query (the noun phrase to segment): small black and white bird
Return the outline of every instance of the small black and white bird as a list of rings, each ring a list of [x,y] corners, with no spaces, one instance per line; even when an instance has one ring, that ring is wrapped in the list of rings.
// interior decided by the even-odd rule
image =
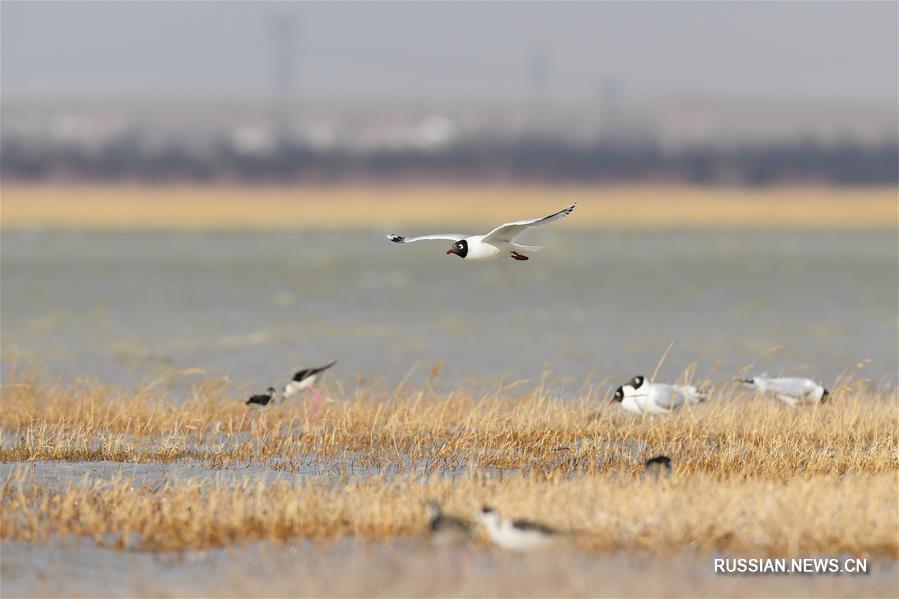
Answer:
[[[746,379],[735,379],[745,385],[756,390],[760,394],[773,393],[779,399],[792,407],[802,404],[812,404],[825,403],[829,398],[829,391],[820,384],[808,378],[794,377],[787,377],[769,378],[763,375]]]
[[[644,376],[635,376],[630,382],[618,388],[613,395],[612,400],[620,403],[625,410],[636,415],[665,415],[687,403],[692,404],[700,403],[706,399],[706,395],[692,385],[674,385],[658,383],[652,383],[646,380]]]
[[[658,455],[646,460],[644,464],[644,470],[646,475],[656,480],[662,477],[670,475],[672,468],[672,463],[669,457],[662,455]]]
[[[446,251],[447,255],[454,254],[469,261],[488,261],[509,257],[516,260],[529,260],[528,253],[539,251],[542,247],[515,244],[513,240],[530,228],[544,225],[562,219],[573,211],[576,204],[572,204],[559,212],[543,217],[507,223],[497,227],[485,235],[470,235],[449,233],[410,237],[393,234],[386,235],[389,240],[398,243],[411,243],[424,240],[450,240],[455,243]]]
[[[478,519],[484,527],[488,536],[494,544],[503,549],[514,551],[528,551],[545,547],[559,540],[565,536],[563,532],[542,524],[523,519],[513,520],[503,520],[498,511],[491,507],[485,505],[479,514]]]
[[[265,394],[255,395],[251,396],[245,403],[247,405],[266,406],[273,401],[276,391],[274,387],[269,387]]]
[[[285,385],[282,395],[285,400],[305,390],[309,390],[313,395],[317,402],[321,403],[321,395],[314,386],[320,374],[335,365],[337,361],[335,361],[320,367],[303,369],[295,373],[291,381]]]
[[[461,518],[444,514],[440,505],[433,501],[429,501],[426,506],[427,515],[429,520],[429,531],[430,541],[436,545],[458,545],[468,542],[472,535],[472,524]]]

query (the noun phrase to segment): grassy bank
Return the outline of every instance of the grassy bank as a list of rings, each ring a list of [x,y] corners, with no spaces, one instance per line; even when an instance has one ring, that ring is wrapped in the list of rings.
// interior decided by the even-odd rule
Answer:
[[[347,184],[335,186],[256,186],[232,185],[156,186],[122,184],[95,185],[29,184],[3,183],[0,219],[4,228],[50,227],[87,228],[322,228],[379,227],[387,229],[462,226],[473,232],[511,220],[546,214],[578,201],[577,213],[563,225],[584,228],[739,228],[844,229],[895,228],[897,224],[896,188],[826,188],[822,187],[722,188],[648,185],[642,186],[515,185],[377,184]]]

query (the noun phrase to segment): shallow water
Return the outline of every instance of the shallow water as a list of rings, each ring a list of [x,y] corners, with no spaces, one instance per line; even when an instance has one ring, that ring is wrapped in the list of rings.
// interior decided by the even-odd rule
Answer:
[[[372,477],[393,478],[399,476],[426,479],[433,476],[460,477],[469,471],[463,466],[451,470],[446,468],[427,468],[406,458],[389,465],[367,466],[343,456],[332,459],[312,455],[268,461],[263,465],[249,465],[231,462],[225,467],[209,467],[201,460],[183,459],[167,463],[154,462],[128,463],[104,460],[98,461],[56,461],[40,460],[24,462],[0,462],[0,481],[14,479],[19,475],[26,475],[29,480],[43,487],[62,489],[87,477],[91,481],[127,480],[137,486],[157,487],[170,482],[187,481],[222,484],[291,483],[311,478],[332,480],[335,484],[343,484],[347,479]],[[488,467],[478,469],[485,477],[515,475],[518,471],[510,469],[500,472]]]
[[[600,555],[561,549],[527,555],[512,555],[486,550],[429,548],[422,538],[377,544],[346,540],[332,543],[303,541],[286,545],[255,543],[229,549],[160,554],[102,549],[89,540],[71,538],[48,546],[4,542],[2,567],[3,597],[30,596],[272,596],[373,596],[384,597],[419,596],[798,596],[820,597],[896,596],[899,569],[894,561],[870,560],[868,575],[714,575],[711,561],[717,556],[686,552],[661,557],[633,552],[619,552]]]
[[[90,482],[118,479],[129,481],[135,486],[157,487],[169,482],[182,481],[195,481],[199,483],[232,484],[245,482],[250,485],[262,482],[268,484],[276,482],[292,483],[306,477],[320,475],[319,471],[297,471],[288,472],[241,465],[231,465],[226,469],[205,468],[202,464],[183,460],[167,464],[155,463],[125,463],[109,461],[79,462],[39,461],[0,463],[0,480],[15,480],[16,475],[26,475],[29,482],[42,487],[61,490],[86,478]]]
[[[177,232],[4,231],[1,238],[2,366],[36,360],[43,382],[94,378],[121,386],[165,377],[174,393],[187,393],[193,381],[224,375],[240,388],[255,391],[284,380],[296,367],[339,359],[331,376],[352,387],[359,377],[395,384],[418,362],[412,381],[420,384],[437,361],[446,365],[435,385],[444,391],[471,380],[539,380],[548,363],[553,383],[574,390],[587,378],[617,380],[652,371],[670,342],[675,344],[661,371],[661,378],[677,376],[694,360],[700,376],[727,379],[754,361],[756,371],[800,373],[831,383],[843,372],[870,358],[860,375],[894,386],[896,359],[897,256],[895,232],[586,232],[545,230],[529,239],[548,248],[526,263],[468,264],[444,254],[439,243],[403,247],[388,243],[380,231]],[[251,544],[214,551],[153,554],[99,548],[93,539],[69,538],[52,544],[2,543],[2,596],[447,596],[598,596],[720,595],[737,596],[897,596],[897,562],[875,561],[868,576],[715,576],[709,555],[683,551],[663,558],[631,552],[584,554],[569,550],[523,557],[479,550],[447,552],[427,549],[419,538],[370,545],[349,539],[334,543]],[[231,484],[284,481],[332,475],[332,465],[298,459],[283,470],[272,465],[207,468],[199,461],[142,464],[63,462],[0,464],[0,480],[25,467],[31,478],[48,487],[120,477],[148,486],[188,479]],[[187,367],[205,371],[195,376],[170,376]],[[757,357],[776,344],[783,348],[762,360]]]
[[[38,486],[60,489],[86,478],[92,481],[127,480],[138,486],[157,487],[168,482],[191,481],[227,484],[240,483],[252,484],[281,482],[290,483],[312,478],[329,479],[340,485],[348,479],[363,478],[375,476],[388,479],[399,477],[426,480],[436,477],[454,479],[475,473],[482,478],[500,478],[525,474],[521,470],[513,468],[498,469],[485,464],[421,460],[416,460],[404,453],[393,455],[388,463],[380,462],[365,453],[343,452],[339,456],[330,457],[313,454],[263,459],[253,465],[231,462],[225,467],[211,467],[204,459],[181,459],[170,462],[69,461],[37,460],[18,462],[0,462],[0,483],[23,475]],[[612,454],[612,443],[583,439],[575,442],[575,448],[589,448],[598,452],[595,465],[598,470],[602,468],[606,453]],[[650,449],[644,440],[630,439],[624,446],[635,463],[642,463]],[[559,446],[559,458],[548,462],[548,469],[568,465],[571,459],[567,446]],[[580,467],[569,472],[570,477],[582,476],[587,463],[581,458]]]
[[[2,365],[38,361],[43,378],[64,381],[87,377],[124,385],[159,379],[185,368],[202,368],[204,375],[168,378],[169,387],[184,391],[198,378],[226,375],[241,388],[254,391],[285,380],[297,366],[340,360],[331,375],[352,386],[359,377],[395,384],[417,363],[412,382],[422,382],[435,362],[445,364],[436,385],[448,390],[462,381],[504,378],[538,380],[548,364],[554,382],[574,389],[586,379],[619,381],[638,373],[651,373],[670,342],[675,344],[661,371],[661,378],[677,376],[694,360],[700,376],[727,379],[752,362],[756,372],[804,374],[831,384],[841,373],[870,358],[860,375],[893,387],[896,373],[897,281],[896,232],[684,231],[545,231],[534,232],[528,241],[548,246],[528,262],[467,263],[445,253],[440,242],[401,246],[386,242],[381,231],[230,231],[186,232],[2,231]],[[771,346],[783,348],[759,360]]]

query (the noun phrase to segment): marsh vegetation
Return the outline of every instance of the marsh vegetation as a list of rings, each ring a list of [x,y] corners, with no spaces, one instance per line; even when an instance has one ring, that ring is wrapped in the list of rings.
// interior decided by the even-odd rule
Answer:
[[[105,545],[160,551],[222,547],[254,540],[290,541],[302,538],[383,540],[422,537],[426,528],[424,505],[435,498],[448,512],[470,517],[487,501],[513,516],[527,516],[579,534],[571,541],[584,551],[691,549],[781,555],[816,553],[898,557],[896,496],[899,407],[891,393],[876,395],[864,384],[847,381],[827,404],[792,410],[773,399],[752,397],[729,385],[711,387],[710,400],[661,419],[632,417],[606,401],[603,393],[587,388],[575,399],[562,399],[549,387],[499,386],[480,395],[461,389],[445,395],[427,388],[330,390],[331,401],[321,408],[299,401],[261,410],[247,408],[221,381],[195,386],[191,399],[176,402],[158,389],[119,390],[90,384],[68,387],[43,387],[24,378],[4,385],[0,458],[7,465],[3,489],[2,538],[9,540],[45,541],[61,535],[83,535]],[[189,467],[178,476],[141,480],[140,476],[74,477],[49,484],[32,476],[28,463],[38,461],[188,464],[205,472],[238,468],[271,473],[271,477],[191,477]],[[643,460],[661,452],[672,457],[674,475],[658,482],[643,475]]]

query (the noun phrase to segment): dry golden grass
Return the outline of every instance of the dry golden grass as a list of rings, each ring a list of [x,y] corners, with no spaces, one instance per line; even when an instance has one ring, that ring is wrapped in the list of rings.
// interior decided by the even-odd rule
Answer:
[[[438,497],[450,511],[471,516],[483,502],[491,502],[511,516],[526,516],[581,533],[572,542],[585,550],[686,548],[777,554],[842,553],[896,558],[899,554],[897,535],[897,438],[899,406],[893,394],[875,395],[859,385],[838,387],[827,405],[793,411],[773,400],[736,395],[732,386],[713,389],[709,401],[664,419],[630,417],[586,389],[582,398],[566,403],[545,390],[498,390],[478,396],[462,391],[443,396],[426,389],[390,392],[363,389],[343,393],[319,412],[304,401],[260,411],[248,409],[221,384],[198,385],[191,398],[179,403],[153,388],[129,393],[90,385],[50,389],[19,378],[2,388],[0,461],[57,460],[159,462],[186,459],[222,470],[236,464],[290,471],[311,468],[327,476],[310,476],[301,483],[179,480],[156,485],[122,479],[72,481],[63,488],[41,484],[27,469],[13,470],[3,485],[0,537],[40,541],[66,534],[87,535],[108,544],[157,550],[223,546],[256,539],[288,540],[300,537],[384,539],[424,534],[423,502]],[[655,484],[641,476],[642,460],[658,452],[670,455],[677,466],[671,478]]]
[[[699,474],[677,476],[658,484],[635,477],[585,477],[551,480],[517,476],[498,480],[474,476],[426,481],[375,477],[339,485],[319,479],[300,484],[277,483],[233,484],[188,481],[169,483],[160,488],[124,480],[77,482],[62,490],[30,483],[27,470],[10,475],[3,488],[4,511],[0,523],[0,536],[10,540],[42,541],[64,534],[86,535],[112,547],[135,547],[155,551],[207,548],[260,539],[286,541],[297,538],[334,538],[349,536],[368,541],[423,535],[427,525],[422,507],[428,498],[440,497],[448,511],[472,517],[485,500],[511,516],[535,518],[558,527],[578,531],[568,542],[585,550],[638,549],[661,552],[691,549],[779,555],[846,554],[861,556],[897,556],[895,489],[895,473],[859,477],[804,476],[785,482],[745,479],[719,480]]]
[[[860,386],[836,388],[832,403],[795,411],[771,399],[753,399],[731,384],[713,392],[709,401],[662,418],[634,418],[588,389],[575,401],[560,401],[542,387],[526,393],[502,388],[476,396],[463,390],[441,396],[425,389],[393,392],[359,388],[318,410],[304,401],[251,410],[216,382],[195,387],[191,398],[178,402],[155,390],[127,393],[92,385],[69,388],[42,388],[26,382],[9,384],[2,390],[4,406],[0,426],[10,440],[0,448],[0,460],[107,460],[133,462],[170,461],[189,457],[215,467],[238,463],[289,469],[291,459],[305,457],[337,474],[352,474],[353,469],[374,468],[387,472],[415,471],[429,473],[470,467],[516,470],[545,477],[638,472],[642,462],[634,457],[635,449],[671,455],[682,474],[697,473],[723,478],[736,474],[783,480],[799,472],[822,474],[895,472],[896,426],[899,422],[899,406],[892,398],[867,394]]]
[[[894,187],[876,188],[781,187],[758,189],[647,185],[629,186],[538,185],[352,184],[333,186],[258,186],[228,185],[187,186],[4,184],[2,188],[2,228],[48,227],[132,228],[340,228],[345,227],[420,228],[453,224],[477,230],[516,218],[541,215],[575,201],[579,202],[576,217],[568,220],[564,226],[587,228],[692,228],[715,227],[752,228],[895,228],[897,224],[897,191]]]

